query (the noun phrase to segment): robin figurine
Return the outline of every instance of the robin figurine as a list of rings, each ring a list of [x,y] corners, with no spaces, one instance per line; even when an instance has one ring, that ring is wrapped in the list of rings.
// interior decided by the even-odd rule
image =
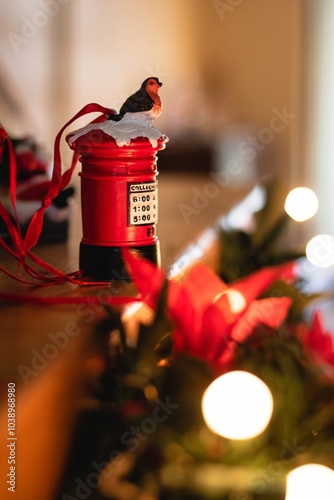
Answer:
[[[162,111],[162,102],[160,97],[158,94],[160,88],[162,84],[157,77],[148,77],[142,84],[139,90],[127,98],[121,107],[118,114],[113,114],[108,116],[108,119],[114,121],[120,121],[127,115],[131,114],[134,119],[134,114],[142,113],[144,119],[148,119],[151,121],[159,117]],[[137,115],[136,118],[140,118]]]

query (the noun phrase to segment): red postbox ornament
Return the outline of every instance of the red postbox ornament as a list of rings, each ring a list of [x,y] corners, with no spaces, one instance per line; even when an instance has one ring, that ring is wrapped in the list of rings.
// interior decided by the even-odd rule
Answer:
[[[135,250],[144,257],[159,265],[160,261],[159,243],[156,233],[156,226],[158,218],[157,152],[165,148],[168,138],[150,124],[161,114],[162,104],[158,92],[162,84],[156,77],[150,77],[144,81],[140,89],[125,101],[118,114],[110,114],[97,123],[93,123],[67,136],[68,144],[79,154],[82,167],[81,176],[81,197],[83,236],[80,246],[80,268],[85,276],[97,280],[129,279],[120,253],[123,247]]]

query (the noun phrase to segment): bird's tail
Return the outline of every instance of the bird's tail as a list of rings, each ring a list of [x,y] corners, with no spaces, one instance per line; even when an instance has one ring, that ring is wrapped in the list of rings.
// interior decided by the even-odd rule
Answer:
[[[116,114],[111,114],[107,115],[107,120],[111,120],[117,122],[121,120],[123,118],[124,114],[118,113],[114,113]]]

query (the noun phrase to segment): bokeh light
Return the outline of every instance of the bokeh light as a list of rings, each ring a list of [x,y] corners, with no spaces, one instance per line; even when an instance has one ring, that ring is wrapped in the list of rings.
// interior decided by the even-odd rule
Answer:
[[[306,256],[309,261],[310,262],[317,267],[321,268],[325,268],[330,267],[334,265],[334,237],[328,234],[321,234],[314,237],[307,243],[306,248]]]
[[[311,189],[304,187],[298,187],[289,192],[286,198],[284,208],[287,214],[293,219],[298,222],[305,221],[313,217],[316,213],[318,209],[318,199],[315,193]]]
[[[238,290],[230,289],[223,292],[218,293],[215,297],[213,302],[215,303],[219,301],[222,297],[226,297],[229,306],[231,311],[233,314],[237,314],[241,312],[245,309],[247,304],[245,298]]]
[[[208,387],[203,396],[202,403],[202,410],[205,422],[212,431],[223,437],[239,440],[248,439],[259,435],[267,426],[271,418],[273,409],[273,399],[270,391],[264,382],[254,375],[250,373],[242,371],[233,371],[219,377]]]
[[[285,500],[332,500],[334,497],[334,471],[331,469],[322,465],[316,464],[307,464],[291,471],[287,477],[287,488]]]

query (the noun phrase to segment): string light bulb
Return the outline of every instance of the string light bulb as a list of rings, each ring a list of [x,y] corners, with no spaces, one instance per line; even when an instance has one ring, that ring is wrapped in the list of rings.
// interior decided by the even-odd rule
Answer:
[[[314,237],[307,243],[305,253],[306,251],[306,256],[309,261],[310,262],[317,267],[322,268],[326,268],[330,267],[334,265],[334,237],[328,234],[321,234]]]
[[[229,439],[242,440],[252,438],[263,432],[267,426],[271,418],[273,410],[273,398],[269,389],[265,383],[253,374],[243,371],[232,371],[221,376],[214,380],[206,390],[202,399],[202,411],[204,419],[207,425],[212,431],[221,436]]]
[[[237,314],[241,312],[245,309],[247,304],[245,299],[243,295],[237,290],[231,289],[228,290],[223,292],[218,293],[215,297],[213,301],[215,303],[217,303],[222,297],[226,297],[231,311],[233,314]]]
[[[298,222],[305,221],[313,217],[316,213],[318,209],[318,199],[314,191],[308,188],[304,187],[297,187],[289,192],[286,198],[284,208],[287,214],[293,219]]]
[[[287,477],[287,484],[285,500],[313,500],[317,499],[326,500],[332,500],[334,496],[334,471],[331,469],[325,466],[317,464],[307,464],[291,471]]]

